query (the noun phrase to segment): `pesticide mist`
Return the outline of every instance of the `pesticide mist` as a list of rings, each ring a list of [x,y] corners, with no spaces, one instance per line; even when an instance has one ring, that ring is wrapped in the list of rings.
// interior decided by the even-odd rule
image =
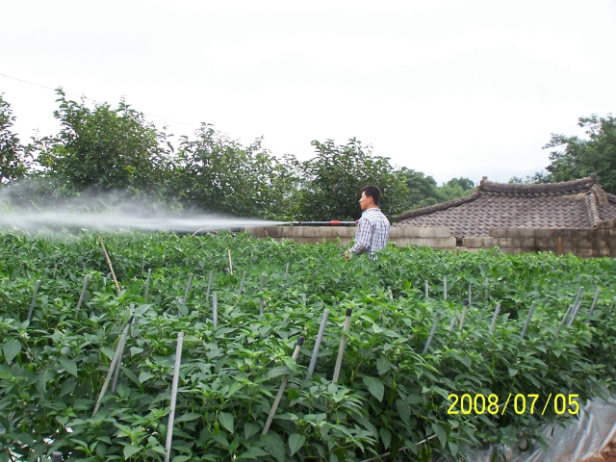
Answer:
[[[282,222],[233,217],[210,213],[164,209],[154,201],[129,199],[118,200],[117,196],[100,195],[76,198],[42,209],[12,207],[10,197],[0,193],[0,228],[16,228],[26,231],[69,229],[85,229],[95,231],[139,230],[144,231],[171,231],[189,233],[204,232],[228,229],[278,225]]]

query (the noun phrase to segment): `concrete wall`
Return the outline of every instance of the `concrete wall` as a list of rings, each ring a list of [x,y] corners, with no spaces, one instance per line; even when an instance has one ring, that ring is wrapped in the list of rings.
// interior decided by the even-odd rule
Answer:
[[[504,253],[520,253],[548,251],[558,254],[572,254],[583,257],[609,257],[616,258],[616,218],[599,222],[597,228],[583,229],[496,228],[490,230],[489,237],[465,237],[462,242],[463,249],[474,250],[499,246]],[[286,239],[310,244],[335,241],[339,238],[342,245],[349,245],[356,233],[356,227],[330,226],[272,226],[268,227],[243,228],[243,231],[250,233],[259,238]],[[409,244],[444,249],[456,249],[456,241],[447,227],[422,228],[416,227],[402,227],[392,226],[389,242],[393,242],[401,247]]]
[[[349,245],[356,234],[356,227],[334,226],[272,226],[266,227],[245,228],[242,230],[260,238],[287,239],[302,243],[319,243],[324,241],[329,242],[335,241],[339,238],[342,245]],[[393,226],[391,230],[389,240],[401,247],[409,244],[447,249],[452,249],[456,247],[455,238],[450,235],[450,230],[446,227],[424,228],[398,227]]]
[[[488,237],[471,237],[463,239],[463,246],[470,249],[487,248],[498,246],[505,253],[519,253],[543,251],[549,251],[558,254],[572,254],[582,257],[609,257],[616,258],[616,218],[599,222],[597,228],[587,229],[574,229],[570,228],[552,229],[522,228],[499,228],[491,229]]]

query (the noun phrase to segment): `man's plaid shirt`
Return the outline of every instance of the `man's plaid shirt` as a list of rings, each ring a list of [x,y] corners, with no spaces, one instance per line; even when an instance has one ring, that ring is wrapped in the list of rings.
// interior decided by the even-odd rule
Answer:
[[[359,254],[365,253],[370,256],[375,252],[382,249],[386,246],[390,230],[390,224],[388,220],[379,208],[369,208],[363,212],[362,216],[358,222],[358,226],[354,246],[350,249],[350,253]]]

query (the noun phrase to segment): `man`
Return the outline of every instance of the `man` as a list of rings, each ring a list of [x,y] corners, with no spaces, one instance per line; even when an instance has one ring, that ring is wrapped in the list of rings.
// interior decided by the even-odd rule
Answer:
[[[374,253],[385,248],[388,238],[390,230],[390,224],[388,220],[379,208],[381,195],[380,189],[375,184],[362,188],[362,193],[359,202],[363,213],[357,224],[357,229],[354,246],[345,252],[345,257],[348,261],[349,254],[366,254],[372,258],[376,257]]]

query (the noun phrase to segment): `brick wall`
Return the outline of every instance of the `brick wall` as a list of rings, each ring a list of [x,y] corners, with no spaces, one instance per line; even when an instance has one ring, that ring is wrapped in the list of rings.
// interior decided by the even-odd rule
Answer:
[[[243,230],[259,238],[287,239],[302,243],[335,242],[339,237],[341,245],[348,245],[354,238],[356,231],[356,227],[334,226],[269,226],[265,227],[244,228]],[[452,249],[456,247],[455,238],[450,235],[450,230],[446,227],[425,228],[395,227],[391,228],[389,242],[393,242],[401,247],[409,244],[447,249]]]
[[[543,251],[548,251],[560,254],[572,254],[582,257],[609,257],[616,258],[616,219],[601,221],[596,228],[584,229],[563,228],[559,229],[515,228],[499,228],[491,229],[488,237],[471,237],[463,239],[463,246],[470,249],[487,248],[498,246],[505,253],[519,253]]]
[[[585,229],[496,228],[490,230],[489,237],[473,237],[463,238],[462,247],[469,250],[498,247],[505,253],[520,253],[548,251],[558,254],[572,254],[583,257],[616,257],[616,218],[599,222],[597,228]],[[339,237],[341,245],[348,245],[354,238],[357,227],[329,226],[270,226],[266,227],[243,228],[243,231],[250,233],[259,238],[286,239],[310,244],[336,241]],[[448,227],[421,228],[417,227],[402,227],[392,226],[389,242],[393,242],[401,247],[409,244],[444,249],[456,249],[456,242]]]

